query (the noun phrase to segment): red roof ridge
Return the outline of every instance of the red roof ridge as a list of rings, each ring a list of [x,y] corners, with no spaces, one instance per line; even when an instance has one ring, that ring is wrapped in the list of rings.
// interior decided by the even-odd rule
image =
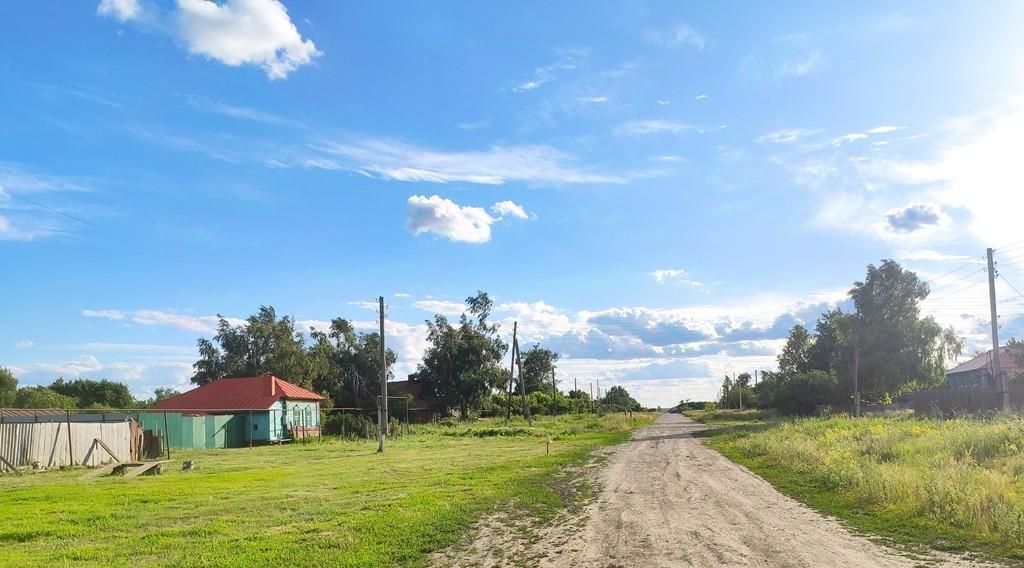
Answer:
[[[258,376],[242,377],[227,377],[200,386],[175,396],[164,399],[156,403],[153,408],[159,410],[265,410],[282,398],[286,399],[312,401],[322,401],[324,397],[312,391],[286,381],[268,372]]]

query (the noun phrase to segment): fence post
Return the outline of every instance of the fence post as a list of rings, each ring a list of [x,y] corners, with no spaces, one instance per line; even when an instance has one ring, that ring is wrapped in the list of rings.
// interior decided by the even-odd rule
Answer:
[[[247,425],[248,433],[248,445],[251,450],[253,446],[253,427],[254,429],[253,420],[253,414],[252,410],[248,410],[248,421]]]
[[[73,450],[72,438],[72,434],[70,414],[70,410],[66,410],[66,421],[68,432],[68,440],[69,462],[70,467],[75,465]],[[36,413],[33,414],[37,421]]]
[[[165,429],[165,439],[167,458],[169,461],[171,458],[171,446],[169,434],[168,419],[166,410],[163,414]]]
[[[341,432],[343,440],[348,438],[346,437],[345,420],[345,409],[343,408],[341,409],[342,415],[342,428]]]

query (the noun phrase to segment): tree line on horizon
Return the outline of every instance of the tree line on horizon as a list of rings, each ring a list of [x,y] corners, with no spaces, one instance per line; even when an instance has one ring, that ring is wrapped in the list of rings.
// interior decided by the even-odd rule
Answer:
[[[292,316],[279,316],[273,307],[264,305],[238,325],[219,315],[214,337],[197,339],[198,356],[190,382],[200,386],[228,377],[253,376],[268,372],[297,385],[317,392],[325,397],[324,407],[371,408],[376,406],[382,368],[380,333],[357,331],[352,321],[335,317],[326,330],[309,329],[308,335],[298,328]],[[466,311],[454,321],[439,313],[427,322],[427,348],[410,381],[418,385],[423,400],[442,415],[504,414],[506,408],[511,370],[502,362],[511,347],[499,336],[500,324],[490,321],[493,302],[485,291],[465,299]],[[70,382],[59,379],[49,386],[18,387],[12,372],[0,368],[0,407],[47,408],[144,408],[178,392],[171,389],[158,389],[149,400],[135,401],[126,385],[106,380],[77,379]],[[589,393],[576,390],[561,392],[555,372],[559,354],[536,343],[520,354],[515,379],[522,382],[532,414],[559,413],[591,409],[595,403],[618,410],[635,410],[641,407],[623,387],[611,387],[599,401],[591,401]],[[389,348],[384,351],[389,381],[394,378],[395,352]],[[513,413],[522,413],[521,401],[511,404]],[[518,381],[512,390],[514,398],[520,394]]]

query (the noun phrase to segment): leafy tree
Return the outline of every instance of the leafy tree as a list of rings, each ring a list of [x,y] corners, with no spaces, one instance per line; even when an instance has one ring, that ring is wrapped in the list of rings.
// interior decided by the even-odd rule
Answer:
[[[311,331],[312,344],[309,348],[311,382],[314,389],[324,394],[337,406],[372,406],[380,392],[381,363],[379,333],[356,333],[350,322],[342,318],[334,318],[328,331]],[[385,355],[389,379],[393,377],[391,370],[397,360],[395,352],[388,348]]]
[[[744,407],[752,407],[756,405],[754,390],[748,387],[751,377],[748,373],[743,373],[736,377],[736,380],[727,375],[723,378],[722,393],[718,403],[725,408],[739,408],[742,397]]]
[[[9,407],[13,406],[17,389],[18,382],[12,371],[4,367],[0,367],[0,408]]]
[[[418,367],[415,379],[423,384],[423,390],[445,414],[457,408],[462,418],[467,418],[471,408],[477,408],[489,391],[504,381],[505,373],[498,367],[508,346],[497,336],[499,326],[488,322],[493,303],[486,293],[479,292],[475,295],[466,299],[467,313],[462,313],[457,326],[451,324],[445,316],[436,313],[433,321],[427,321],[429,345],[422,362]]]
[[[836,392],[838,385],[835,377],[830,373],[818,370],[808,372],[799,373],[777,383],[772,391],[770,405],[780,413],[786,415],[811,415],[821,406],[833,404],[837,397]]]
[[[73,409],[78,407],[78,401],[71,397],[60,394],[46,387],[40,386],[30,386],[20,388],[16,391],[14,406],[18,408],[28,408],[35,409],[50,408]]]
[[[295,328],[295,319],[289,316],[278,317],[274,308],[270,306],[261,306],[256,314],[249,316],[243,324],[234,326],[220,315],[217,332],[212,341],[201,337],[197,342],[200,358],[193,366],[195,371],[191,381],[199,386],[230,376],[255,376],[269,372],[298,385],[309,388],[312,382],[311,362],[305,347],[305,336]]]
[[[560,355],[549,349],[541,347],[538,343],[522,354],[522,378],[527,393],[541,391],[550,392],[551,386],[551,377]]]
[[[603,402],[606,405],[619,410],[641,410],[641,406],[629,393],[624,387],[616,385],[609,388],[605,394]]]
[[[855,283],[849,294],[857,310],[851,323],[853,337],[849,340],[857,342],[860,355],[860,383],[867,399],[880,399],[898,395],[914,388],[933,386],[941,383],[944,378],[948,361],[958,356],[963,347],[963,340],[957,337],[951,328],[944,329],[931,317],[920,317],[920,303],[929,295],[929,288],[915,273],[905,270],[896,262],[886,259],[878,266],[868,265],[866,279]]]
[[[180,392],[175,389],[168,387],[159,387],[154,390],[154,401],[160,401],[181,394]]]
[[[1012,357],[1018,368],[1017,373],[1009,379],[1013,382],[1018,383],[1024,382],[1024,341],[1012,337],[1007,343],[1007,347],[1011,357]]]
[[[810,352],[813,340],[804,325],[796,324],[790,331],[785,345],[778,358],[779,373],[788,374],[802,373],[810,370]]]
[[[54,392],[76,400],[78,408],[130,408],[135,406],[135,401],[129,390],[127,385],[107,380],[76,379],[72,381],[66,381],[61,377],[47,387]]]
[[[808,365],[811,370],[831,371],[838,365],[843,365],[844,345],[843,329],[847,322],[848,316],[837,308],[823,313],[816,322],[813,342],[808,351]]]

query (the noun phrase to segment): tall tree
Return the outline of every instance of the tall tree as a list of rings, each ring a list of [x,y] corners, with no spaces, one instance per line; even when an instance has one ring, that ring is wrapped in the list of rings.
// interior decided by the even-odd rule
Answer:
[[[493,303],[486,293],[480,292],[466,299],[467,310],[460,318],[457,326],[452,325],[445,316],[436,313],[433,321],[427,321],[428,331],[428,347],[416,373],[416,380],[422,383],[424,392],[446,413],[457,408],[462,418],[468,417],[470,409],[478,407],[486,394],[503,380],[504,374],[499,365],[508,346],[498,337],[499,326],[488,322]]]
[[[349,320],[334,318],[328,331],[311,331],[312,343],[309,348],[311,380],[314,389],[329,397],[335,406],[363,406],[372,405],[380,390],[381,363],[380,358],[380,333],[357,333]],[[386,353],[388,377],[394,376],[391,370],[397,359],[395,352],[387,348]]]
[[[880,399],[901,394],[910,389],[937,385],[943,380],[948,362],[958,356],[963,347],[963,340],[957,337],[951,328],[944,329],[931,317],[920,317],[920,303],[929,295],[929,288],[915,273],[905,270],[893,260],[884,259],[879,266],[869,265],[865,279],[855,283],[849,294],[856,308],[855,318],[851,321],[853,338],[857,343],[860,355],[860,380],[862,391],[870,398]]]
[[[17,389],[18,382],[12,371],[4,367],[0,367],[0,408],[9,407],[13,406]]]
[[[527,393],[538,392],[550,392],[552,373],[559,358],[559,354],[549,349],[541,347],[538,343],[522,354],[522,377]]]
[[[212,341],[201,337],[197,342],[200,358],[193,366],[196,371],[190,381],[200,386],[228,376],[253,376],[268,372],[307,388],[311,386],[311,363],[305,347],[305,338],[302,332],[296,329],[294,319],[289,316],[278,317],[274,308],[270,306],[261,306],[256,314],[251,315],[242,325],[233,325],[220,315],[217,332]]]
[[[803,325],[797,324],[791,329],[785,345],[778,357],[779,372],[785,375],[791,375],[810,371],[810,351],[813,341],[807,330]]]
[[[612,408],[623,410],[640,410],[641,406],[629,393],[624,387],[616,385],[609,388],[604,397],[603,403]]]
[[[135,401],[126,384],[105,380],[77,379],[70,381],[66,381],[62,378],[57,378],[48,388],[54,392],[76,400],[78,408],[116,408],[121,409],[135,407]]]

